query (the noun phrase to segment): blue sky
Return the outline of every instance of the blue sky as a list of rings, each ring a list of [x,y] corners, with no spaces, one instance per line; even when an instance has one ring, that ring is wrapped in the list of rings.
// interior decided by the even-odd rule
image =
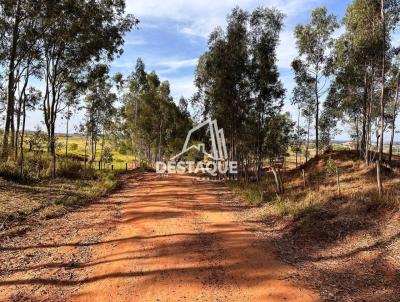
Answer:
[[[156,71],[160,76],[161,80],[169,80],[173,97],[177,100],[182,96],[189,98],[196,91],[193,83],[194,77],[194,72],[198,57],[207,50],[208,34],[217,26],[226,27],[226,16],[236,5],[247,10],[252,10],[259,6],[279,8],[286,16],[284,30],[281,35],[281,43],[278,50],[278,64],[282,80],[287,90],[285,110],[295,114],[295,110],[290,105],[290,93],[293,87],[293,80],[290,65],[297,52],[293,35],[293,30],[296,24],[308,22],[312,10],[318,6],[326,6],[329,12],[337,15],[339,20],[343,17],[346,8],[350,1],[326,0],[322,1],[312,0],[268,0],[264,1],[244,0],[233,1],[221,0],[193,0],[189,1],[181,0],[127,0],[127,13],[133,13],[140,21],[139,28],[127,34],[123,55],[111,64],[111,73],[120,72],[126,75],[134,68],[137,58],[140,57],[145,61],[147,71]],[[29,130],[41,124],[42,117],[40,111],[29,114],[28,125]],[[66,121],[60,120],[57,125],[57,132],[64,132]],[[78,114],[71,123],[77,126],[82,115]]]
[[[127,73],[133,68],[137,57],[142,57],[148,70],[155,70],[163,80],[170,80],[173,97],[178,98],[182,95],[189,98],[195,90],[193,83],[194,71],[198,57],[206,51],[208,36],[213,29],[218,26],[226,27],[226,15],[237,5],[246,10],[252,10],[259,6],[275,7],[286,13],[285,28],[281,36],[281,44],[278,50],[279,66],[283,82],[289,91],[293,86],[292,74],[290,68],[290,63],[296,55],[296,49],[292,31],[297,23],[305,23],[309,20],[312,9],[318,6],[326,6],[330,12],[341,18],[349,1],[328,0],[324,1],[308,0],[295,0],[281,1],[275,0],[259,1],[243,0],[239,1],[207,0],[185,1],[174,0],[156,1],[152,0],[147,1],[127,0],[127,11],[134,14],[140,19],[139,29],[128,34],[126,40],[125,52],[122,57],[115,61],[112,65],[112,71]]]

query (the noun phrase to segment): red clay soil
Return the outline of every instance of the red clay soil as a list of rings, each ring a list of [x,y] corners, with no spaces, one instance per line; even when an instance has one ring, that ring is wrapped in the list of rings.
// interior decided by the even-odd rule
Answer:
[[[230,200],[223,186],[215,183],[197,181],[187,176],[170,176],[162,179],[152,174],[146,174],[142,178],[127,178],[121,190],[91,206],[30,228],[25,234],[10,238],[2,238],[0,242],[0,301],[184,301],[319,301],[318,295],[309,290],[307,285],[293,280],[296,271],[275,257],[270,243],[255,235],[258,230],[243,223],[237,222],[237,216],[244,207]]]

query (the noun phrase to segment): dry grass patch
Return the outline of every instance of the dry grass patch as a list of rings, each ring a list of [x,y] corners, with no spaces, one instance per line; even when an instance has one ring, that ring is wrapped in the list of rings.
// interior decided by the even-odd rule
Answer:
[[[72,208],[84,205],[96,198],[106,194],[115,188],[118,184],[118,178],[116,174],[109,172],[96,179],[86,180],[57,179],[53,181],[45,181],[29,185],[20,184],[2,179],[0,177],[0,231],[5,229],[9,226],[15,225],[29,217],[34,216],[39,219],[45,219],[57,217],[64,214]]]

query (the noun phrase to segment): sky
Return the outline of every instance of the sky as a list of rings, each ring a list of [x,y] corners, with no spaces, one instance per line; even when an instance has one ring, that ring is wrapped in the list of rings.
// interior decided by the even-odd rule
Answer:
[[[111,73],[121,72],[127,76],[133,69],[138,57],[142,58],[148,72],[155,70],[162,80],[169,80],[172,95],[177,102],[181,96],[189,98],[195,93],[194,78],[194,73],[198,58],[207,50],[208,36],[216,26],[226,27],[226,17],[235,6],[250,11],[260,6],[267,7],[274,7],[282,11],[286,16],[284,29],[281,35],[281,41],[277,52],[278,58],[278,65],[282,81],[287,91],[284,110],[296,115],[296,111],[290,104],[290,97],[294,84],[290,64],[297,54],[293,33],[294,27],[298,24],[306,24],[310,19],[311,11],[318,6],[326,6],[329,12],[341,19],[350,0],[263,0],[240,0],[234,1],[222,0],[126,0],[127,12],[135,15],[140,21],[137,29],[133,30],[126,35],[123,55],[111,63]],[[40,111],[29,114],[28,121],[28,128],[32,129],[41,124],[42,117]],[[65,120],[60,120],[57,125],[57,132],[65,132]],[[79,113],[72,121],[72,125],[77,125],[83,114]]]

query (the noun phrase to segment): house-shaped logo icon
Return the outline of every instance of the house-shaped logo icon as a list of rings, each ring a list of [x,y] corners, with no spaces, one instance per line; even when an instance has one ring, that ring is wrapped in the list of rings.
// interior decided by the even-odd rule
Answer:
[[[216,120],[207,119],[207,120],[201,123],[190,130],[187,135],[186,140],[181,152],[170,159],[173,161],[179,158],[186,153],[192,149],[195,149],[201,152],[209,158],[215,161],[227,161],[228,157],[225,138],[223,129],[219,129]],[[189,143],[194,133],[202,128],[209,126],[209,130],[211,139],[211,149],[210,153],[206,152],[205,145],[204,143],[200,143],[189,146]]]

